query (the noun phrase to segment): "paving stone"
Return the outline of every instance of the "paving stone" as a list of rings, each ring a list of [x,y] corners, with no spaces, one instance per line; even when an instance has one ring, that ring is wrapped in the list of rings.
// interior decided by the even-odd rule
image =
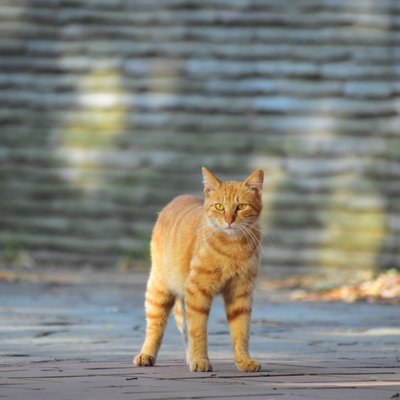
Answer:
[[[142,273],[74,272],[66,277],[60,271],[39,275],[36,283],[0,283],[0,397],[12,400],[39,399],[153,399],[216,398],[327,399],[389,399],[400,391],[398,322],[400,318],[400,309],[395,306],[359,304],[335,304],[288,302],[265,291],[256,290],[250,351],[262,361],[263,369],[256,373],[244,373],[237,370],[232,360],[229,334],[227,329],[221,299],[216,300],[210,316],[209,333],[210,355],[214,370],[208,373],[191,373],[185,364],[181,338],[171,320],[167,329],[156,366],[145,368],[134,367],[131,363],[133,355],[138,352],[144,335],[144,317],[143,304],[146,274]],[[358,343],[367,336],[369,341],[361,349]],[[310,341],[320,344],[310,346]]]

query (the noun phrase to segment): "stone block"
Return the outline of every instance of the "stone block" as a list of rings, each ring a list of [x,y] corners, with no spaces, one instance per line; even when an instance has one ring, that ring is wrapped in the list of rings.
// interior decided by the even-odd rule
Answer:
[[[172,197],[183,192],[201,193],[200,167],[205,165],[228,179],[244,176],[253,167],[265,167],[270,192],[266,199],[278,227],[287,233],[287,248],[281,242],[269,262],[290,265],[317,265],[321,260],[321,244],[335,218],[340,219],[329,207],[357,215],[376,208],[381,209],[388,228],[377,263],[397,262],[393,240],[397,232],[395,225],[400,208],[396,199],[400,195],[399,176],[399,82],[400,6],[389,0],[348,2],[343,0],[287,2],[276,0],[205,0],[200,4],[190,0],[138,0],[132,3],[124,0],[4,0],[0,7],[0,120],[2,127],[0,143],[0,207],[5,213],[0,223],[4,229],[29,236],[21,239],[28,250],[48,259],[89,260],[101,263],[101,253],[107,262],[128,250],[130,236],[138,242],[132,247],[141,254],[156,212]],[[327,263],[343,266],[350,253],[342,246],[329,253],[329,242],[324,242]],[[354,254],[357,263],[370,262],[361,235]],[[346,201],[336,198],[348,185],[351,178],[353,195]],[[78,245],[87,237],[93,239],[88,251]],[[366,185],[375,190],[374,194],[365,189]]]
[[[356,81],[354,82],[347,82],[344,89],[346,96],[354,98],[372,98],[376,99],[385,98],[390,98],[394,94],[395,90],[394,84],[392,82]]]

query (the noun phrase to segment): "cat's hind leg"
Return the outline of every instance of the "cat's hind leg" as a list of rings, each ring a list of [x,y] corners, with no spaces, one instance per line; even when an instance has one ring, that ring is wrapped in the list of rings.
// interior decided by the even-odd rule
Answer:
[[[154,279],[150,276],[147,287],[145,303],[146,323],[146,336],[140,353],[135,357],[134,362],[136,366],[150,366],[154,365],[161,343],[163,335],[170,311],[175,301],[175,295],[172,294],[160,280]]]
[[[186,316],[188,331],[188,354],[187,359],[191,372],[197,371],[202,372],[213,371],[208,357],[207,346],[207,324],[212,298],[212,294],[209,289],[205,288],[201,282],[192,275],[186,280],[185,294],[185,302]]]

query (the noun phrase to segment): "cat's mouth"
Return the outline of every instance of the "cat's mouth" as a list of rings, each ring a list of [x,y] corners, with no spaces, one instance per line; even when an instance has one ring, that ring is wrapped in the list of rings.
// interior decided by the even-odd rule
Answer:
[[[229,235],[239,234],[241,231],[238,226],[229,225],[224,228],[224,232],[228,234]]]
[[[226,224],[225,225],[216,223],[214,222],[215,223],[211,223],[212,228],[217,232],[223,233],[229,235],[233,235],[231,236],[242,234],[242,231],[238,225],[236,224],[235,223],[230,225]]]

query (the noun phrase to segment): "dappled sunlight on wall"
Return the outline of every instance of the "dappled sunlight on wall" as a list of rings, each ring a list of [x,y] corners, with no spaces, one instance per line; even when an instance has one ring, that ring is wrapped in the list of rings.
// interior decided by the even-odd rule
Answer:
[[[122,256],[134,261],[148,258],[148,240],[158,211],[173,197],[182,193],[201,194],[201,166],[206,166],[223,179],[240,179],[256,168],[265,169],[264,212],[265,243],[264,265],[296,267],[400,267],[399,202],[400,190],[399,97],[397,48],[400,10],[397,0],[351,2],[312,0],[298,2],[243,0],[195,2],[185,0],[91,1],[52,1],[26,2],[5,0],[1,3],[0,52],[0,188],[0,234],[5,233],[3,254],[19,246],[41,262],[83,262],[112,266]]]
[[[59,123],[62,134],[57,151],[59,155],[64,157],[69,168],[65,174],[65,179],[71,184],[81,189],[85,192],[98,189],[105,184],[104,177],[107,159],[112,157],[112,150],[115,150],[115,142],[117,137],[124,133],[127,108],[127,95],[123,87],[123,83],[119,71],[109,69],[105,70],[94,70],[81,77],[77,84],[74,103],[75,113]],[[132,119],[133,110],[129,110]],[[113,155],[118,158],[118,153]]]
[[[315,118],[311,117],[308,124],[301,126],[301,132],[289,134],[282,141],[282,147],[285,157],[256,156],[252,158],[252,165],[262,166],[266,173],[265,178],[263,223],[265,234],[264,265],[284,266],[295,265],[305,267],[321,266],[326,267],[365,269],[375,269],[384,241],[390,236],[387,224],[387,208],[386,197],[377,183],[372,180],[368,173],[372,166],[365,154],[380,153],[384,148],[381,142],[373,138],[358,139],[342,136],[334,118],[330,119],[325,116],[324,123],[315,125]],[[320,109],[315,109],[316,114],[329,108],[329,101],[323,101]]]
[[[388,233],[385,224],[385,204],[377,188],[363,179],[362,177],[353,175],[349,177],[338,187],[333,190],[328,201],[325,228],[322,243],[320,263],[322,266],[367,269],[374,268],[384,239]]]

